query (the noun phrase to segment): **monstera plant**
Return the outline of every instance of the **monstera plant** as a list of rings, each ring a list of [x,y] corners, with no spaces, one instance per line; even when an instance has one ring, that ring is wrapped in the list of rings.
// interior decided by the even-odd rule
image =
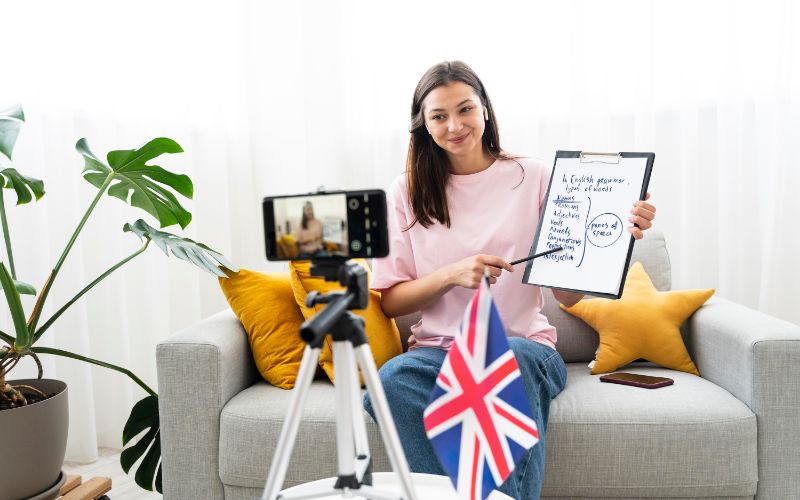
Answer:
[[[9,373],[25,357],[31,357],[38,367],[38,379],[42,377],[41,355],[63,356],[124,373],[146,392],[147,396],[135,404],[124,427],[122,442],[127,447],[121,452],[120,463],[127,474],[139,461],[134,480],[144,489],[161,491],[161,458],[157,393],[132,372],[127,369],[73,352],[38,345],[41,338],[72,305],[104,279],[145,251],[153,243],[166,255],[171,254],[215,276],[226,277],[222,269],[239,271],[219,253],[201,243],[156,229],[141,219],[123,226],[122,231],[136,235],[142,246],[103,272],[48,318],[42,316],[48,296],[75,243],[96,207],[106,194],[145,211],[157,221],[160,228],[175,225],[186,228],[193,217],[180,203],[176,195],[192,199],[194,185],[188,176],[174,173],[148,162],[166,153],[179,153],[183,150],[174,140],[162,137],[151,140],[137,149],[110,151],[104,162],[92,153],[86,139],[80,139],[75,146],[85,162],[82,177],[98,190],[40,290],[18,278],[14,261],[4,198],[13,189],[18,205],[40,200],[45,193],[43,181],[24,175],[10,167],[0,170],[0,216],[7,260],[0,262],[0,283],[13,324],[13,332],[0,332],[0,402],[6,409],[28,405],[28,399],[39,399],[47,396],[28,384],[14,385],[8,382]],[[24,117],[22,107],[16,106],[0,113],[0,153],[10,160]],[[26,314],[19,294],[36,295],[34,307]],[[4,428],[2,433],[14,431]]]

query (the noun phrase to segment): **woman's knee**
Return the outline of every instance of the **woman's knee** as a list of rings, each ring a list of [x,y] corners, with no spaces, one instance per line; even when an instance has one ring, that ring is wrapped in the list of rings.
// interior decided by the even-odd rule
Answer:
[[[522,359],[535,364],[542,368],[545,367],[547,362],[554,356],[558,355],[557,351],[546,345],[536,341],[519,337],[512,337],[508,339],[510,348],[514,353],[518,360]]]
[[[526,386],[537,392],[544,385],[551,396],[554,397],[563,390],[566,383],[566,368],[562,358],[555,350],[543,344],[523,338],[509,338],[510,347],[514,353],[520,368],[526,381]]]
[[[395,399],[397,390],[398,374],[402,372],[402,362],[396,362],[396,360],[402,356],[399,356],[390,360],[379,369],[378,373],[381,384],[388,401],[391,402]]]
[[[438,366],[427,359],[422,359],[417,355],[412,355],[405,353],[391,359],[379,369],[379,377],[388,401],[390,405],[396,403],[401,404],[410,398],[428,397],[426,394],[421,394],[425,387],[432,386],[438,373]]]
[[[392,385],[392,382],[407,375],[412,368],[414,364],[407,354],[401,354],[385,362],[378,371],[379,378],[385,389],[387,385]]]
[[[508,341],[510,349],[514,352],[515,356],[519,353],[528,349],[531,341],[525,338],[521,337],[508,337]]]
[[[521,369],[535,372],[538,376],[542,374],[543,350],[546,346],[540,345],[536,342],[525,338],[517,337],[508,338],[509,342],[509,346],[513,353]]]
[[[526,389],[533,392],[532,396],[537,395],[541,384],[545,383],[552,375],[551,370],[547,366],[551,357],[559,355],[552,348],[531,340],[523,338],[515,337],[509,339],[509,346],[513,353],[525,381]]]

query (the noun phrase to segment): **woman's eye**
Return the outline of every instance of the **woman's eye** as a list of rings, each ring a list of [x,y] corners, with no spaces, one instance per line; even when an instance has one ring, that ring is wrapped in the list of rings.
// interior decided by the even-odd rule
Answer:
[[[443,118],[443,115],[436,115],[431,118],[434,120],[438,120]]]
[[[470,107],[464,107],[463,109],[462,107],[462,112],[468,112],[472,110],[474,108]]]

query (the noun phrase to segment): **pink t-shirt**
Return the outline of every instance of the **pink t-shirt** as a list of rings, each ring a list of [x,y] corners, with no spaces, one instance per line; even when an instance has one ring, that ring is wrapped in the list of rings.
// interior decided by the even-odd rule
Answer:
[[[371,289],[387,289],[398,283],[423,277],[447,265],[476,254],[496,255],[509,262],[527,256],[535,234],[551,171],[541,162],[523,157],[517,160],[498,160],[485,170],[471,175],[451,175],[446,191],[451,222],[451,228],[436,222],[427,229],[417,222],[409,231],[402,231],[414,219],[409,200],[405,173],[395,179],[387,193],[390,253],[387,257],[373,260]],[[541,313],[543,296],[541,288],[522,283],[525,263],[515,266],[515,273],[504,272],[490,290],[508,336],[529,338],[554,348],[556,340],[556,330]],[[457,334],[464,311],[475,290],[455,287],[421,311],[421,320],[412,327],[409,348],[425,346],[449,349],[453,337]]]

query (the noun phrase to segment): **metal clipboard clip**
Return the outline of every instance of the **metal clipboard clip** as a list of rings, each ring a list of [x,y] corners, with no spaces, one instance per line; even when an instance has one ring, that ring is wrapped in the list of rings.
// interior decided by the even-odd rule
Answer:
[[[588,152],[580,152],[580,163],[593,163],[595,162],[611,164],[620,164],[622,157],[620,153],[610,153]]]

